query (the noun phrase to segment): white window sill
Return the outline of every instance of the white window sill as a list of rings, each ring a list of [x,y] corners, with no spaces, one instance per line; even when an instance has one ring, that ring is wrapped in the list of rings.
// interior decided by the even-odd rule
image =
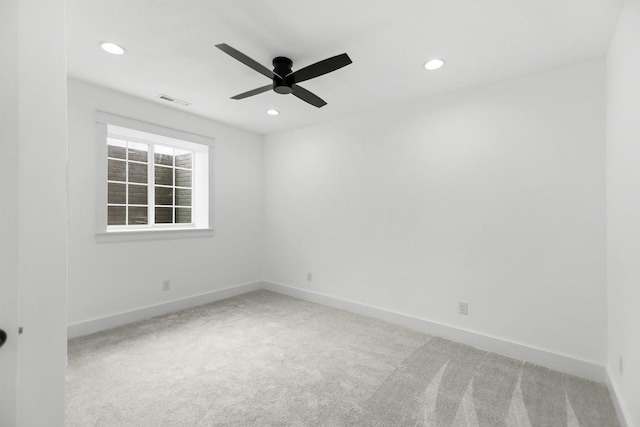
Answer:
[[[172,228],[168,229],[157,229],[135,230],[121,230],[96,233],[96,242],[100,243],[113,242],[152,240],[177,239],[191,238],[212,237],[214,234],[214,228]]]

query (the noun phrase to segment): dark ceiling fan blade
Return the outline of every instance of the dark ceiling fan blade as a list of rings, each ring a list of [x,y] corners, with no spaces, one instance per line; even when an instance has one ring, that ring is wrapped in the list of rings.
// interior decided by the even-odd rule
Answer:
[[[305,81],[328,73],[336,70],[352,63],[352,61],[346,53],[344,53],[339,55],[323,60],[303,68],[294,72],[289,76],[293,78],[294,83]]]
[[[223,44],[214,45],[218,48],[240,62],[271,79],[275,78],[275,73],[251,58],[228,45],[223,43]]]
[[[272,89],[274,85],[271,84],[245,92],[232,97],[231,98],[231,99],[235,99],[237,100],[242,99],[262,93]]]
[[[302,100],[310,104],[319,108],[327,104],[327,103],[316,95],[309,91],[297,85],[292,84],[293,95]]]

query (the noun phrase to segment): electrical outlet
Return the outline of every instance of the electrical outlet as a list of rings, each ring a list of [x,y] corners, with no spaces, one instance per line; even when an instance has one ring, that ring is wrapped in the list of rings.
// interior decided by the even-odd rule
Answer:
[[[459,314],[464,315],[468,315],[468,304],[467,302],[459,301]]]
[[[312,281],[312,274],[313,273],[309,272],[307,274],[307,281]]]
[[[171,286],[171,281],[169,280],[163,280],[162,285],[162,287],[163,291],[167,291],[170,290]]]
[[[623,372],[624,364],[624,360],[622,356],[623,355],[619,355],[619,361],[618,366],[620,374],[624,373]]]

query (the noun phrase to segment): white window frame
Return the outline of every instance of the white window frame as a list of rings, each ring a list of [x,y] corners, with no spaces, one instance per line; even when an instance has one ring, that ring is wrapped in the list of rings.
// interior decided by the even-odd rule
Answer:
[[[212,218],[213,209],[210,191],[212,187],[213,157],[212,152],[214,147],[212,138],[104,112],[96,111],[96,185],[96,241],[142,240],[153,239],[196,237],[204,237],[213,235]],[[192,179],[192,202],[192,224],[153,224],[153,215],[149,216],[149,224],[137,226],[107,226],[107,204],[108,200],[107,183],[107,136],[153,145],[160,145],[184,149],[194,152]],[[151,178],[154,174],[152,163],[148,163],[148,173]],[[150,193],[154,186],[153,177],[147,183]],[[151,205],[153,198],[149,198],[150,211],[155,209]]]

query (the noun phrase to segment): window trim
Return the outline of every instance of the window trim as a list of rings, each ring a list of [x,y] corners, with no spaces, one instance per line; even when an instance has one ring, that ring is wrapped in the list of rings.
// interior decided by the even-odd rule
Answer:
[[[96,240],[100,242],[109,241],[142,240],[172,238],[204,237],[213,235],[213,203],[212,190],[213,156],[214,142],[213,138],[121,116],[101,111],[96,111],[96,225],[95,230]],[[206,147],[208,164],[208,180],[202,180],[198,196],[208,209],[206,214],[196,213],[197,209],[193,207],[192,215],[193,224],[181,225],[170,225],[139,228],[107,228],[107,143],[108,129],[109,125],[120,127],[156,135],[160,137],[158,141],[144,141],[150,143],[162,145],[162,139],[167,138],[184,141],[188,143],[197,144]],[[173,140],[169,145],[176,146]],[[194,171],[197,165],[194,158]],[[194,188],[197,179],[194,175]]]

